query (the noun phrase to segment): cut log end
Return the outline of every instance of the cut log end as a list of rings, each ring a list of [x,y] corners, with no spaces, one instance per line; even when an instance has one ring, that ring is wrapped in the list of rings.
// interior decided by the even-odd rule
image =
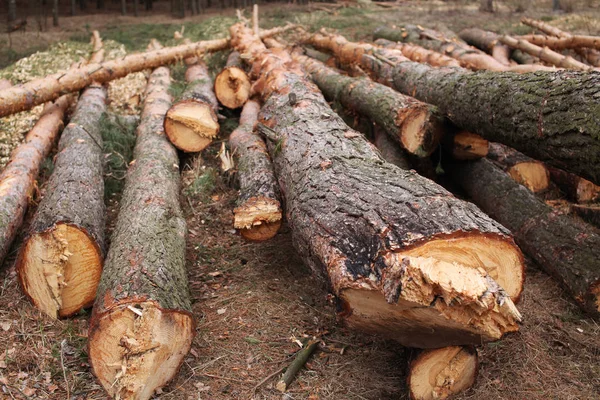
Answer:
[[[438,239],[400,253],[392,253],[386,262],[390,276],[389,282],[400,281],[400,287],[395,290],[386,289],[386,276],[383,277],[383,292],[353,288],[344,290],[340,295],[347,313],[349,325],[364,330],[389,336],[389,332],[395,332],[392,338],[406,346],[422,348],[433,348],[461,344],[479,344],[483,341],[497,340],[505,333],[518,330],[516,323],[521,318],[511,298],[517,301],[521,291],[524,276],[522,255],[514,245],[500,238],[481,236],[466,236],[468,237]],[[396,273],[402,274],[402,278],[396,277]],[[460,287],[453,285],[462,281]]]
[[[507,171],[512,178],[517,182],[523,185],[533,192],[538,193],[548,189],[550,182],[549,174],[547,169],[543,163],[535,161],[530,162],[523,162],[515,165]]]
[[[473,385],[477,376],[478,360],[476,350],[469,347],[452,346],[443,348],[422,351],[419,356],[412,361],[408,378],[408,382],[411,400],[425,400],[446,399],[467,389]]]
[[[194,99],[189,99],[178,103],[169,109],[166,115],[164,126],[165,131],[171,143],[178,148],[186,152],[197,152],[202,150],[207,147],[218,134],[219,130],[218,118],[210,105],[202,101]]]
[[[467,131],[462,131],[454,135],[452,147],[452,154],[455,159],[460,160],[475,160],[487,156],[489,148],[489,142],[478,135]]]
[[[401,137],[403,147],[412,154],[423,157],[430,155],[436,149],[440,139],[442,137],[444,130],[440,119],[432,118],[431,109],[427,108],[416,109],[407,116],[403,117],[403,121],[401,125]]]
[[[238,67],[227,67],[217,75],[215,82],[215,94],[220,103],[231,109],[236,109],[243,106],[249,98],[251,93],[251,85],[250,80],[245,71]]]
[[[20,281],[24,291],[36,306],[46,314],[54,318],[71,316],[84,308],[92,305],[95,297],[102,270],[102,256],[94,241],[83,230],[71,225],[59,223],[53,229],[32,235],[28,240],[23,249],[17,267]]]
[[[194,323],[189,313],[172,310],[163,310],[152,301],[123,303],[107,312],[97,316],[92,323],[97,325],[90,336],[89,349],[90,360],[95,374],[102,385],[111,397],[123,399],[150,399],[156,390],[164,386],[177,372],[191,345],[194,334]]]
[[[585,203],[592,202],[600,200],[600,186],[596,185],[588,180],[580,178],[576,188],[576,200],[580,203]]]
[[[252,198],[240,206],[234,209],[234,227],[239,230],[242,236],[246,239],[254,241],[262,241],[267,240],[275,236],[281,226],[282,212],[279,202],[273,199],[263,198]]]

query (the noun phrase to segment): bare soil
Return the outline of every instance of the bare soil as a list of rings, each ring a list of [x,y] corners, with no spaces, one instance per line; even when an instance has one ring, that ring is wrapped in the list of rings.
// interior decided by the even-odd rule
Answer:
[[[197,335],[178,375],[156,398],[171,399],[407,399],[406,374],[408,363],[416,351],[404,348],[395,343],[349,330],[337,319],[335,299],[328,293],[326,284],[316,279],[295,253],[289,228],[285,225],[273,240],[263,243],[246,243],[232,228],[236,191],[226,184],[227,178],[219,173],[217,154],[222,142],[217,141],[196,158],[185,157],[182,202],[188,220],[187,263],[194,313],[197,318]],[[458,399],[600,399],[600,326],[597,321],[584,317],[558,284],[531,263],[528,267],[525,287],[519,307],[525,319],[520,331],[499,342],[483,345],[478,350],[480,358],[479,375],[476,385]],[[91,373],[87,359],[87,328],[90,311],[86,310],[70,320],[53,321],[32,307],[17,286],[13,265],[20,238],[0,271],[0,399],[103,399],[107,397]],[[398,9],[367,12],[359,9],[342,10],[337,15],[320,12],[307,13],[296,5],[283,12],[271,6],[265,12],[264,25],[275,25],[287,19],[306,23],[313,27],[332,26],[352,38],[366,38],[376,24],[395,21],[419,23],[429,27],[441,22],[457,31],[466,26],[481,26],[498,31],[518,32],[520,14],[511,13],[506,2],[496,15],[477,13],[476,4],[442,3],[409,3]],[[281,371],[289,364],[299,347],[296,341],[315,336],[321,338],[323,343],[284,396],[273,388]],[[557,19],[555,25],[583,33],[600,33],[598,9],[586,8],[579,14],[552,16],[549,2],[539,2],[539,8],[527,14],[538,18],[544,13]],[[115,16],[94,15],[90,20],[62,18],[61,31],[48,40],[65,40],[86,21],[94,30],[113,25]],[[124,17],[117,23],[180,23],[157,15],[137,18]],[[109,234],[118,212],[118,201],[109,201]],[[234,124],[235,114],[227,114],[225,136]],[[187,21],[200,23],[210,16],[198,16]]]

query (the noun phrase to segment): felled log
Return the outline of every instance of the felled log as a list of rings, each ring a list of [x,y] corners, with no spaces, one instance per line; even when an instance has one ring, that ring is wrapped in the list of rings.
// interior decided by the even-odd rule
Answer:
[[[106,88],[95,83],[81,93],[71,120],[62,133],[52,174],[46,186],[46,192],[32,220],[29,233],[21,248],[16,265],[16,269],[22,289],[36,307],[52,318],[67,317],[93,304],[102,269],[105,252],[104,234],[105,220],[103,168],[103,142],[99,124],[106,108]],[[90,61],[97,64],[103,56],[102,45],[99,35],[94,35],[95,46]],[[59,105],[60,109],[53,122],[60,125],[66,105]],[[52,144],[47,143],[48,151]]]
[[[549,171],[552,180],[570,200],[579,203],[587,203],[600,201],[600,187],[587,180],[576,175],[556,168],[550,168]]]
[[[536,64],[540,62],[539,58],[533,56],[529,54],[517,49],[513,49],[511,53],[511,58],[514,60],[519,64],[525,65],[528,64]]]
[[[185,267],[185,247],[186,225],[179,202],[180,186],[179,162],[176,150],[167,139],[163,129],[164,117],[172,102],[168,92],[170,81],[169,68],[159,67],[152,72],[147,87],[141,122],[138,127],[134,158],[128,171],[118,217],[90,321],[88,355],[93,372],[109,395],[114,398],[143,400],[150,399],[156,390],[172,379],[190,348],[195,331]]]
[[[525,186],[534,193],[538,193],[548,190],[550,183],[550,174],[544,163],[535,160],[507,146],[497,143],[490,143],[487,157],[493,161],[518,183]]]
[[[0,175],[0,263],[4,260],[17,233],[21,226],[26,211],[36,185],[36,180],[42,163],[54,145],[62,127],[65,113],[72,100],[71,96],[66,95],[46,105],[38,121],[25,138],[23,143],[14,151],[9,162]]]
[[[207,147],[218,134],[219,130],[219,124],[217,115],[218,109],[218,103],[213,90],[213,83],[205,63],[198,59],[193,65],[189,65],[186,71],[185,79],[188,84],[179,101],[171,106],[164,120],[164,130],[172,144],[179,149],[186,152],[198,152]]]
[[[494,58],[476,49],[463,44],[457,41],[451,41],[439,35],[434,36],[427,33],[431,31],[415,25],[406,24],[395,28],[391,28],[384,26],[377,28],[374,32],[373,37],[375,40],[381,38],[397,42],[413,43],[425,48],[439,52],[450,56],[460,61],[463,67],[473,69],[483,69],[495,71],[502,71],[506,70],[506,66]]]
[[[430,50],[423,47],[408,43],[396,42],[381,38],[376,40],[375,39],[375,44],[385,48],[399,50],[404,56],[413,61],[418,62],[424,62],[430,65],[435,66],[461,67],[461,63],[454,58],[445,55],[436,51]]]
[[[384,160],[401,168],[407,170],[411,169],[410,162],[397,143],[390,138],[390,137],[382,128],[375,126],[373,130],[373,141]]]
[[[389,87],[376,83],[369,79],[348,77],[337,72],[318,61],[296,53],[293,58],[302,65],[328,100],[337,100],[346,108],[354,111],[367,117],[382,128],[408,152],[419,157],[427,157],[438,147],[440,139],[444,131],[444,120],[435,107],[399,93]]]
[[[240,52],[232,51],[227,59],[226,66],[216,77],[214,90],[217,98],[221,104],[231,109],[236,109],[243,106],[250,97],[251,89],[251,85],[249,77],[243,68]]]
[[[513,180],[504,172],[487,159],[482,159],[474,162],[458,164],[448,169],[452,177],[484,211],[513,232],[515,239],[522,250],[526,253],[545,271],[559,280],[583,310],[597,315],[600,310],[600,235],[593,228],[569,216],[558,213],[551,207],[547,205],[527,189]]]
[[[518,49],[522,51],[537,57],[541,60],[557,67],[583,71],[590,71],[595,68],[579,61],[568,55],[564,55],[553,51],[546,47],[543,48],[527,41],[522,39],[518,39],[507,35],[499,37],[499,40],[506,45],[514,49]]]
[[[265,241],[276,235],[282,223],[282,212],[278,185],[273,171],[273,167],[264,141],[254,130],[260,108],[260,103],[250,100],[245,104],[241,114],[239,126],[230,134],[229,143],[232,153],[237,157],[237,166],[240,190],[234,213],[234,228],[239,230],[244,238],[255,241]]]
[[[554,36],[560,38],[568,38],[573,36],[569,33],[561,30],[553,26],[542,21],[532,19],[523,17],[521,21],[524,24],[531,26],[548,35]],[[591,65],[596,67],[600,67],[600,51],[592,49],[577,49],[578,54],[584,56]]]
[[[462,71],[454,69],[436,69],[423,64],[400,62],[394,67],[394,88],[403,93],[408,93],[420,100],[436,105],[459,127],[482,136],[486,139],[507,145],[549,165],[569,171],[588,179],[596,184],[600,183],[600,138],[597,134],[597,124],[588,117],[599,112],[598,102],[595,97],[600,80],[600,74],[568,71],[545,72],[541,71],[534,74],[522,74]]]
[[[584,220],[600,228],[600,204],[592,204],[588,205],[580,204],[572,204],[571,209],[572,213],[576,214]]]
[[[202,41],[194,43],[129,55],[123,58],[100,63],[92,63],[79,68],[41,78],[4,90],[0,92],[0,117],[29,109],[39,104],[54,100],[63,94],[80,90],[94,82],[103,83],[126,76],[131,73],[153,68],[166,64],[170,64],[189,57],[215,51],[223,50],[229,47],[229,39],[215,39],[217,40]],[[261,32],[261,37],[273,36],[295,27],[291,25],[266,30]]]
[[[498,42],[498,34],[476,28],[463,29],[458,35],[460,38],[469,44],[474,46],[486,52],[502,64],[506,66],[510,66],[510,55],[511,51],[509,47]]]
[[[489,151],[489,142],[478,135],[467,131],[459,131],[459,132],[448,134],[443,141],[444,146],[448,149],[453,158],[457,160],[475,160],[487,156]]]
[[[420,353],[411,361],[407,380],[411,400],[429,400],[446,399],[471,387],[475,382],[478,372],[478,359],[477,352],[474,348],[466,346],[452,346],[442,348],[425,350]]]
[[[529,34],[531,35],[524,35],[519,37],[519,39],[525,40],[538,46],[548,47],[554,50],[559,50],[583,48],[590,48],[600,50],[600,37],[596,36],[576,35],[571,35],[563,37],[551,37],[543,35]]]
[[[285,49],[268,50],[240,23],[231,28],[232,46],[249,57],[258,80],[254,86],[265,102],[259,116],[258,130],[265,136],[279,182],[286,199],[286,216],[292,230],[294,245],[305,262],[318,274],[328,280],[333,291],[340,300],[344,318],[350,326],[389,337],[414,347],[438,347],[453,344],[478,343],[499,338],[505,333],[516,330],[520,316],[508,294],[514,298],[520,293],[523,274],[520,252],[502,227],[470,204],[455,198],[442,188],[411,171],[404,171],[384,161],[369,142],[346,125],[331,109],[317,88],[307,81],[301,68]]]

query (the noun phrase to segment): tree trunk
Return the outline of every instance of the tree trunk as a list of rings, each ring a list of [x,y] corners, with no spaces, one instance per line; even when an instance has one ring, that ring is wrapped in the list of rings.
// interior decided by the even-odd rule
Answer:
[[[24,141],[13,153],[9,162],[0,176],[0,263],[3,262],[17,233],[21,226],[29,202],[36,186],[36,180],[42,163],[48,155],[55,143],[63,124],[65,112],[72,100],[72,96],[66,95],[46,105],[38,121],[26,137]]]
[[[206,148],[219,133],[219,125],[217,116],[218,108],[218,103],[213,91],[213,83],[206,65],[202,60],[197,63],[188,67],[185,76],[188,86],[182,95],[181,99],[170,108],[166,115],[164,128],[169,140],[178,148],[186,152],[197,152]]]
[[[97,9],[100,10],[105,9],[105,0],[97,0],[96,5]],[[58,0],[54,0],[56,1]]]
[[[574,59],[573,57],[555,52],[546,47],[544,48],[540,47],[525,40],[518,39],[505,35],[500,37],[500,41],[514,49],[518,49],[529,54],[540,58],[541,60],[557,67],[583,71],[590,71],[595,69],[595,68]]]
[[[113,60],[96,65],[88,65],[62,73],[53,74],[0,92],[0,117],[30,109],[35,106],[57,98],[61,95],[82,89],[94,81],[103,83],[126,76],[130,73],[137,72],[167,64],[196,55],[225,49],[229,47],[229,39],[217,39],[204,41],[130,55],[121,59]],[[294,27],[293,24],[268,30],[261,31],[261,38],[275,35],[286,31]]]
[[[31,223],[29,234],[21,248],[16,266],[17,273],[23,290],[37,308],[53,318],[70,316],[93,304],[102,268],[105,251],[104,235],[105,223],[102,134],[99,127],[99,122],[106,109],[106,89],[94,83],[80,95],[76,109],[59,142],[54,168],[46,187],[46,193],[39,205]],[[94,50],[89,62],[98,63],[104,53],[98,50],[103,45],[96,31],[93,36]]]
[[[457,60],[435,51],[426,49],[420,46],[407,43],[395,42],[385,39],[376,39],[375,44],[382,47],[401,51],[404,56],[413,61],[420,62],[424,62],[430,65],[439,67],[443,66],[454,67],[460,67],[461,63]]]
[[[484,12],[488,12],[493,13],[494,11],[493,0],[480,0],[480,2],[479,11]]]
[[[517,49],[513,49],[511,53],[511,58],[517,62],[518,64],[525,65],[535,64],[540,63],[540,59],[529,54]]]
[[[399,93],[388,87],[374,82],[367,78],[354,78],[342,75],[324,65],[318,61],[302,55],[294,55],[294,59],[302,65],[327,99],[339,101],[346,108],[352,110],[367,117],[381,127],[408,152],[419,157],[427,157],[438,147],[440,139],[444,131],[444,120],[435,107]]]
[[[573,36],[569,33],[561,30],[546,23],[545,22],[528,18],[522,18],[521,22],[526,25],[533,27],[546,34],[551,36],[555,36],[561,38],[568,38]],[[600,67],[600,51],[592,49],[577,49],[577,53],[585,57],[591,65],[596,67]]]
[[[134,16],[137,17],[139,16],[139,0],[133,0],[134,8]]]
[[[76,14],[76,0],[71,0],[71,16],[75,16]]]
[[[239,230],[242,236],[247,239],[257,241],[267,240],[275,236],[281,225],[282,216],[281,205],[277,181],[273,172],[273,167],[264,142],[258,134],[254,133],[254,129],[260,108],[260,104],[255,101],[250,101],[245,104],[241,114],[239,127],[230,134],[229,143],[232,153],[237,156],[237,168],[240,187],[239,197],[234,210],[234,228]]]
[[[549,189],[550,183],[549,171],[544,164],[525,155],[507,146],[497,143],[490,143],[487,157],[493,161],[518,183],[526,187],[534,193],[540,193]]]
[[[90,322],[89,335],[89,359],[94,373],[111,398],[149,400],[156,390],[172,379],[190,348],[195,331],[185,266],[185,247],[186,225],[179,202],[180,190],[179,160],[175,149],[168,141],[162,129],[164,116],[172,101],[168,93],[170,79],[168,67],[159,67],[150,75],[141,122],[138,128],[133,161],[130,165],[118,217]]]
[[[578,216],[584,220],[596,226],[596,227],[600,227],[600,205],[598,204],[585,205],[577,204],[571,204],[571,211]]]
[[[490,54],[503,65],[510,66],[510,55],[511,51],[509,47],[498,42],[499,36],[495,33],[476,28],[463,29],[459,34],[459,37],[469,44],[474,46]]]
[[[16,0],[8,0],[8,23],[10,24],[16,22],[17,18],[16,4]]]
[[[54,27],[58,27],[59,25],[59,4],[58,0],[53,0],[53,6],[52,10],[53,20],[53,25]]]
[[[291,227],[295,246],[304,261],[319,275],[329,279],[333,291],[340,299],[344,317],[351,326],[398,340],[403,345],[418,347],[438,347],[453,344],[478,343],[498,339],[506,332],[517,330],[516,322],[520,317],[512,301],[484,271],[488,269],[515,299],[520,292],[523,262],[519,251],[503,228],[473,206],[454,197],[442,188],[411,171],[405,171],[385,162],[371,144],[345,124],[330,108],[316,87],[307,81],[301,68],[284,49],[269,52],[249,29],[238,23],[231,28],[232,46],[248,56],[259,76],[254,88],[266,102],[259,116],[258,130],[265,135],[280,186],[285,195],[287,219]],[[494,260],[504,260],[499,266]]]
[[[576,175],[556,168],[550,168],[549,171],[552,180],[570,200],[579,203],[588,203],[600,201],[600,187],[587,180]]]
[[[83,11],[87,10],[87,0],[79,0],[80,9]]]
[[[153,0],[145,0],[145,7],[146,11],[149,11],[153,9]]]
[[[215,86],[214,88],[216,96],[220,103],[231,109],[236,109],[242,107],[250,97],[251,89],[250,79],[243,68],[242,61],[239,52],[232,51],[228,57],[225,68],[219,73],[215,79]]]
[[[476,349],[468,346],[452,346],[443,348],[426,350],[421,352],[411,361],[407,380],[409,388],[410,398],[414,400],[431,400],[446,399],[464,391],[474,385],[478,372],[478,357]]]
[[[121,13],[123,16],[127,15],[127,0],[121,0]]]
[[[396,63],[394,74],[394,87],[402,93],[409,93],[418,99],[436,105],[459,127],[478,134],[487,139],[505,144],[549,165],[564,169],[600,184],[600,138],[597,134],[597,123],[588,117],[600,114],[600,108],[596,99],[600,82],[600,74],[565,71],[549,72],[538,72],[534,74],[495,73],[482,71],[472,73],[453,70],[443,70],[411,62]]]
[[[454,179],[462,186],[471,198],[491,216],[512,231],[519,246],[545,271],[559,280],[583,309],[596,315],[600,310],[600,237],[595,230],[571,217],[559,214],[524,187],[518,184],[489,160],[483,159],[475,162],[454,165],[449,171]]]
[[[411,169],[410,162],[397,143],[393,141],[385,131],[376,125],[373,130],[373,141],[380,153],[383,159],[390,163],[395,165],[402,169],[407,170]]]

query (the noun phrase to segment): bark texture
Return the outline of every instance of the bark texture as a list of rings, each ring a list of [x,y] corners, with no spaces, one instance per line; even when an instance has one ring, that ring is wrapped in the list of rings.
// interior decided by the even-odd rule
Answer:
[[[239,127],[230,134],[229,143],[232,153],[237,156],[237,165],[240,190],[234,213],[234,228],[239,229],[242,235],[247,239],[260,241],[269,239],[276,234],[281,224],[282,211],[278,185],[273,170],[273,166],[264,141],[254,130],[260,108],[260,103],[250,100],[245,104],[241,114]]]
[[[549,171],[552,180],[570,200],[579,203],[588,203],[600,201],[600,186],[596,185],[591,182],[576,175],[556,168],[550,168]]]
[[[600,183],[600,133],[597,122],[588,116],[600,114],[600,103],[597,99],[600,94],[600,74],[567,71],[547,72],[542,71],[531,74],[480,72],[471,73],[447,69],[435,69],[426,65],[409,62],[397,63],[394,72],[394,87],[402,93],[409,93],[418,99],[438,106],[457,126],[480,135],[486,139],[502,143],[555,167],[567,170],[590,180],[596,184]]]
[[[106,89],[101,86],[90,86],[81,95],[72,118],[62,133],[52,174],[46,186],[46,192],[32,220],[29,236],[22,246],[16,268],[23,290],[37,307],[52,317],[66,317],[93,303],[105,252],[104,234],[105,224],[102,136],[99,127],[99,122],[106,109]],[[87,243],[83,244],[68,232],[63,232],[63,225],[79,231],[87,237]],[[58,258],[48,256],[48,260],[44,259],[43,254],[54,254],[57,246],[61,253]],[[40,287],[40,282],[47,282],[47,288],[53,288],[52,292]],[[88,276],[82,283],[76,279]]]
[[[543,269],[562,283],[583,310],[598,315],[600,307],[600,236],[596,231],[585,224],[571,217],[557,213],[524,187],[518,184],[489,160],[483,159],[475,162],[454,165],[450,172],[452,176],[465,190],[473,200],[491,216],[512,231],[519,246]]]
[[[126,76],[130,73],[137,72],[147,69],[173,63],[185,58],[210,52],[223,50],[229,47],[229,39],[216,39],[141,53],[133,54],[121,59],[98,63],[94,63],[75,69],[34,80],[25,84],[16,86],[0,92],[0,117],[29,109],[35,106],[55,99],[64,94],[82,89],[94,82],[103,83]],[[261,32],[261,37],[271,36],[293,28],[290,24],[289,26],[275,28]]]
[[[418,62],[424,62],[430,65],[435,66],[461,67],[461,63],[454,58],[445,55],[436,51],[426,49],[426,48],[408,43],[395,42],[383,38],[375,40],[375,44],[385,48],[399,50],[404,56],[413,61]]]
[[[338,101],[346,108],[354,111],[367,117],[381,127],[408,152],[420,157],[427,157],[437,148],[444,129],[444,121],[437,108],[408,96],[403,95],[388,87],[374,82],[367,78],[353,78],[342,75],[318,61],[302,55],[294,55],[294,59],[302,65],[328,100]]]
[[[600,204],[585,205],[577,204],[571,204],[571,211],[580,217],[587,222],[596,226],[596,227],[600,227]]]
[[[507,46],[500,43],[498,35],[492,32],[486,31],[476,28],[463,29],[459,34],[459,37],[466,42],[490,54],[503,65],[508,66],[510,65],[510,48]]]
[[[168,68],[161,67],[154,70],[149,79],[141,121],[138,129],[133,161],[129,167],[117,222],[112,238],[90,323],[89,338],[89,356],[94,373],[110,396],[125,399],[149,399],[157,389],[165,385],[176,373],[183,358],[189,350],[194,334],[194,325],[185,266],[185,245],[186,225],[179,202],[180,188],[179,160],[175,149],[168,141],[162,129],[164,117],[172,102],[168,92],[170,77]]]
[[[251,84],[248,76],[244,69],[240,53],[236,51],[232,51],[228,57],[225,68],[219,73],[215,79],[215,93],[220,103],[229,108],[234,109],[241,107],[248,101],[251,93]]]
[[[53,103],[46,105],[40,118],[26,137],[24,141],[13,153],[9,162],[0,175],[0,263],[4,260],[19,229],[36,185],[36,180],[42,163],[54,145],[63,125],[63,121],[66,110],[72,100],[72,96],[63,96]]]
[[[185,78],[188,85],[180,100],[170,108],[166,115],[164,129],[170,141],[178,148],[186,152],[197,152],[206,148],[219,133],[218,112],[218,103],[213,90],[213,83],[206,65],[203,61],[196,60],[194,64],[187,67]]]
[[[520,38],[538,46],[548,47],[554,50],[576,49],[579,48],[591,48],[596,50],[600,50],[600,37],[596,36],[576,35],[571,35],[563,37],[550,37],[543,35],[537,35],[534,34],[530,35],[525,35],[520,37]]]
[[[295,247],[308,265],[318,274],[328,279],[334,293],[340,298],[346,321],[354,327],[386,336],[415,347],[439,347],[454,343],[478,343],[499,338],[506,332],[516,330],[519,316],[513,304],[483,271],[462,260],[465,264],[454,264],[433,256],[436,251],[419,253],[438,239],[443,245],[484,238],[505,249],[504,254],[514,262],[510,275],[513,282],[523,266],[519,253],[504,229],[472,205],[457,199],[441,187],[411,171],[404,171],[384,161],[369,142],[348,127],[329,107],[319,90],[304,78],[304,72],[284,49],[268,50],[238,23],[231,28],[232,44],[239,51],[248,55],[258,80],[255,87],[265,101],[259,117],[259,129],[265,136],[279,182],[286,199],[286,215],[292,230]],[[474,285],[467,284],[463,279],[473,279]],[[420,312],[410,313],[414,306]],[[449,277],[455,273],[466,275]]]
[[[543,163],[532,159],[517,151],[507,146],[497,143],[490,143],[487,157],[493,161],[513,178],[517,182],[523,185],[533,192],[538,193],[548,190],[550,183],[550,175],[548,170]]]
[[[396,142],[395,143],[382,128],[375,126],[373,130],[373,141],[375,145],[380,152],[382,157],[388,162],[397,166],[402,169],[408,170],[411,169],[410,162]]]

